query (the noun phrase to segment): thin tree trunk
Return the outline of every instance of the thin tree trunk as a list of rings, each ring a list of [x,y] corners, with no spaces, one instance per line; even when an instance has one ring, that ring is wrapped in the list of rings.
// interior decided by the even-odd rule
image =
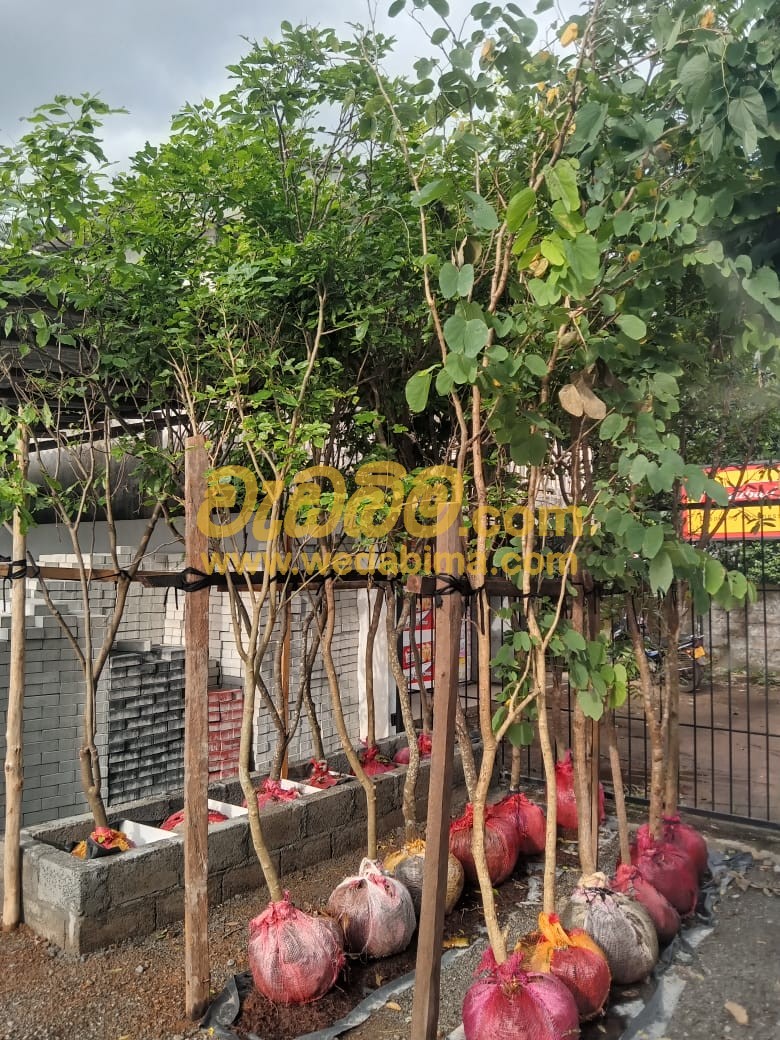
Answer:
[[[520,788],[520,781],[522,774],[522,768],[521,749],[512,745],[511,758],[510,787],[510,792],[517,793]]]
[[[548,914],[555,912],[557,843],[557,784],[555,770],[555,758],[548,723],[546,680],[546,664],[544,652],[536,652],[538,692],[538,719],[537,723],[546,782],[546,825],[543,894],[543,911]]]
[[[389,664],[398,689],[402,717],[408,743],[410,757],[405,778],[402,805],[406,840],[411,841],[417,837],[418,829],[416,810],[416,793],[420,764],[420,753],[417,741],[408,681],[402,667],[397,650],[398,631],[402,629],[409,615],[409,600],[405,605],[397,628],[394,620],[395,612],[395,598],[392,589],[389,585],[385,590],[384,597],[386,606],[385,619]]]
[[[275,782],[280,779],[285,761],[289,738],[288,716],[289,712],[289,685],[285,683],[284,669],[285,665],[285,643],[289,630],[289,603],[276,612],[281,621],[281,627],[277,644],[274,649],[273,666],[276,712],[279,722],[276,726],[277,734],[275,747],[269,775]]]
[[[367,597],[370,622],[367,634],[365,650],[365,685],[367,724],[367,731],[366,742],[368,747],[375,747],[376,741],[375,705],[374,694],[374,652],[376,636],[380,625],[382,607],[384,598],[380,589],[375,589],[375,597],[372,605],[371,594],[372,590],[370,586],[366,591]]]
[[[433,723],[432,708],[424,678],[422,657],[416,633],[417,617],[417,595],[413,594],[410,600],[409,641],[421,703],[422,721],[422,733],[427,734],[432,733]]]
[[[343,712],[338,679],[332,654],[332,644],[335,622],[335,608],[334,579],[326,578],[324,583],[326,616],[321,631],[321,649],[326,675],[328,681],[337,731],[344,751],[354,774],[360,783],[366,797],[367,827],[367,857],[372,860],[377,859],[377,838],[376,793],[373,781],[367,776],[353,747],[347,728]]]
[[[626,809],[625,796],[615,722],[613,712],[609,709],[604,712],[603,721],[607,737],[617,820],[621,863],[630,864],[630,855],[628,821]]]
[[[320,642],[320,632],[316,622],[311,645],[307,644],[304,656],[304,666],[301,674],[299,695],[303,697],[312,738],[314,759],[322,762],[325,758],[321,729],[311,692],[311,678]],[[313,620],[320,608],[319,602],[315,602],[309,617]]]
[[[682,585],[673,584],[666,594],[664,603],[666,627],[666,666],[665,670],[666,702],[665,724],[666,728],[666,772],[664,802],[664,814],[676,816],[678,807],[679,789],[680,744],[679,737],[679,707],[680,695],[679,666],[677,648],[680,642],[680,616],[679,605],[682,599]],[[695,670],[695,659],[691,663]]]
[[[3,906],[2,923],[4,931],[14,929],[21,922],[22,904],[21,882],[22,878],[20,835],[22,818],[23,770],[23,711],[25,688],[25,660],[26,654],[25,621],[26,577],[24,572],[13,580],[11,598],[11,626],[10,639],[11,653],[6,724],[6,750],[4,767],[5,783],[5,824],[3,870]],[[26,559],[26,539],[20,506],[14,511],[12,537],[12,562],[21,565]],[[20,481],[26,482],[28,467],[28,441],[26,428],[20,423],[18,430],[17,468]]]
[[[640,685],[651,748],[651,767],[650,800],[648,819],[649,831],[653,837],[660,838],[660,833],[664,791],[664,743],[660,720],[653,703],[652,679],[645,651],[644,641],[638,623],[632,595],[627,594],[625,599],[627,623],[635,659],[639,673]]]
[[[578,844],[580,863],[583,874],[589,875],[595,872],[596,856],[593,848],[592,833],[591,780],[587,751],[587,722],[578,698],[574,699],[574,720],[572,725],[574,778],[578,823]],[[584,607],[584,587],[579,582],[576,586],[578,596],[573,600],[572,613],[572,628],[587,640],[586,621]]]
[[[563,723],[562,698],[562,670],[558,664],[552,663],[552,672],[551,708],[552,720],[552,734],[554,742],[556,760],[562,761],[569,746]]]
[[[254,715],[256,695],[256,685],[254,675],[253,658],[249,657],[245,670],[245,684],[239,756],[239,779],[247,803],[250,832],[254,850],[263,872],[271,901],[278,902],[283,898],[283,892],[278,873],[263,835],[256,792],[251,781],[250,769],[254,731]],[[253,624],[253,634],[256,638],[257,618]]]
[[[459,694],[456,698],[456,730],[464,776],[464,781],[468,794],[470,803],[474,801],[478,779],[474,751],[463,706]]]

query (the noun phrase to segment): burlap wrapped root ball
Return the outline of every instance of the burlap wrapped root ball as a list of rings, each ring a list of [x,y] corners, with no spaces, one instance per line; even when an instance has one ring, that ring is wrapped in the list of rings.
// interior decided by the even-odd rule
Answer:
[[[573,997],[565,985],[551,974],[535,972],[524,968],[522,954],[512,954],[501,966],[496,963],[492,950],[488,948],[476,973],[480,977],[467,992],[463,1006],[463,1026],[466,1040],[576,1040],[580,1035],[577,1007]]]
[[[561,917],[562,924],[568,930],[580,928],[587,932],[605,954],[614,983],[631,984],[647,978],[658,960],[659,946],[655,927],[648,913],[638,902],[609,888],[606,876],[600,872],[581,879]]]
[[[328,900],[327,911],[340,925],[344,933],[345,947],[349,952],[371,958],[379,958],[400,953],[408,946],[416,927],[416,917],[411,895],[401,882],[385,874],[378,863],[364,858],[357,876],[347,878],[336,887]]]
[[[574,997],[581,1020],[589,1020],[601,1014],[608,1000],[611,982],[611,975],[606,957],[603,951],[585,931],[575,928],[568,931],[564,930],[556,914],[541,913],[538,920],[539,926],[538,941],[528,962],[532,970],[550,973],[564,983]]]
[[[384,860],[384,870],[402,883],[409,890],[418,918],[420,913],[422,894],[425,851],[425,841],[420,840],[406,843],[401,849],[390,853]],[[464,870],[459,860],[450,853],[448,857],[446,898],[445,905],[445,914],[451,913],[460,898],[463,891],[465,880]]]
[[[328,916],[307,914],[294,907],[286,891],[281,901],[269,904],[265,911],[251,921],[249,927],[248,959],[255,986],[262,995],[275,1003],[288,1005],[309,1003],[323,996],[332,988],[345,962],[341,928]]]

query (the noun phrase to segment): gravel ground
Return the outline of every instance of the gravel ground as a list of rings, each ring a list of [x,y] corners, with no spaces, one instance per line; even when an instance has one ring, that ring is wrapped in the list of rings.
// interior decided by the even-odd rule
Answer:
[[[0,938],[0,1040],[173,1040],[194,1036],[197,1030],[183,1016],[183,944],[181,924],[158,934],[79,959],[62,954],[24,927]],[[726,827],[710,829],[707,836],[723,849],[749,848],[758,859],[743,890],[735,881],[719,905],[717,927],[688,962],[673,969],[685,984],[675,1011],[664,1032],[636,1033],[634,1040],[776,1040],[780,1035],[780,913],[776,897],[780,886],[780,835],[750,835],[747,846],[723,837]],[[213,991],[218,993],[228,975],[246,970],[246,924],[266,905],[264,894],[249,894],[212,909],[210,916],[210,949]],[[484,935],[476,934],[471,947],[446,966],[442,978],[441,1037],[459,1026],[461,1004],[485,945]],[[301,907],[321,905],[335,885],[357,867],[359,857],[353,853],[285,880]],[[349,1040],[409,1040],[413,990],[408,989],[348,1035]],[[533,880],[511,881],[517,897],[507,923],[512,941],[535,927],[538,908]],[[579,877],[569,845],[559,873],[559,896],[564,899]],[[608,870],[614,861],[616,841],[613,831],[602,831],[602,865]],[[743,1026],[724,1006],[728,1001],[745,1009],[749,1022]],[[599,1023],[588,1033],[594,1037],[619,1035]]]

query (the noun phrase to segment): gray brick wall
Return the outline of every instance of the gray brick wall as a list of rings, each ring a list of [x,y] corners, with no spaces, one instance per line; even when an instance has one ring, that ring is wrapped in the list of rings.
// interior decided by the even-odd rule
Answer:
[[[132,585],[116,644],[97,691],[97,741],[108,804],[180,786],[182,777],[184,595]],[[78,765],[84,690],[82,672],[71,647],[43,601],[36,581],[28,584],[27,655],[26,673],[24,825],[30,825],[85,811]],[[336,597],[337,613],[333,650],[348,730],[356,745],[361,736],[359,718],[357,591],[339,590]],[[213,686],[243,686],[243,667],[236,649],[226,592],[211,591],[210,679]],[[312,677],[312,696],[318,712],[326,755],[341,750],[324,669],[318,656]],[[80,587],[74,582],[47,582],[49,591],[83,644],[84,622]],[[90,589],[94,652],[100,647],[117,591],[112,583],[94,583]],[[0,758],[5,754],[5,715],[8,688],[10,616],[0,602]],[[271,717],[258,698],[255,719],[255,768],[264,771],[272,762],[276,736]],[[295,710],[303,651],[301,613],[307,610],[306,601],[294,601],[291,640],[290,714]],[[312,756],[311,735],[305,709],[288,753],[291,760],[305,760]],[[182,555],[155,553],[144,562],[146,568],[178,570],[182,565]],[[274,639],[261,669],[270,690],[273,686]],[[39,557],[41,563],[75,564],[74,556],[59,554]],[[112,558],[105,553],[86,557],[95,568],[113,567]],[[141,654],[136,677],[128,653]],[[0,781],[0,831],[4,812],[4,788]],[[128,564],[131,553],[121,550],[119,566]],[[157,673],[163,661],[170,667],[167,677]],[[127,651],[128,640],[143,645]]]

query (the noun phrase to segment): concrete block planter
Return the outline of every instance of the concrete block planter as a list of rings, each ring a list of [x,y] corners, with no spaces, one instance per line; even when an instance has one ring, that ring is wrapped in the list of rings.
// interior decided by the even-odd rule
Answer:
[[[183,917],[183,836],[173,832],[121,854],[92,860],[79,860],[66,851],[69,843],[85,839],[92,829],[91,817],[84,815],[29,828],[23,831],[23,907],[25,922],[36,932],[67,951],[80,954],[126,939],[149,934]],[[326,861],[363,845],[365,838],[365,802],[360,786],[353,780],[324,790],[313,789],[303,798],[262,809],[265,839],[281,875]],[[252,889],[264,890],[262,875],[252,847],[246,810],[238,811],[244,795],[237,780],[210,787],[211,800],[231,806],[230,818],[208,828],[209,900],[213,905]],[[380,837],[389,834],[402,824],[402,797],[405,767],[375,777]],[[127,820],[153,828],[183,805],[181,795],[168,798],[150,798],[111,809],[108,823],[115,827]],[[417,802],[419,818],[425,818],[430,762],[421,762]],[[334,756],[334,770],[346,772],[345,763]],[[458,758],[456,762],[456,784],[463,781]]]

